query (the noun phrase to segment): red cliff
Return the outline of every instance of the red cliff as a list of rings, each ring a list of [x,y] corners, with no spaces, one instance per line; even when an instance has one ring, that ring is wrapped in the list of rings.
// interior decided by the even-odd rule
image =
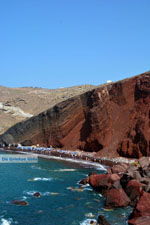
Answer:
[[[68,149],[81,149],[85,151],[95,151],[100,156],[118,156],[133,157],[150,156],[150,72],[146,72],[146,73],[124,80],[104,85],[78,96],[71,98],[56,105],[52,108],[38,115],[33,117],[26,121],[17,124],[0,136],[0,143],[21,143],[29,145],[36,144],[47,146],[51,145],[57,147]]]

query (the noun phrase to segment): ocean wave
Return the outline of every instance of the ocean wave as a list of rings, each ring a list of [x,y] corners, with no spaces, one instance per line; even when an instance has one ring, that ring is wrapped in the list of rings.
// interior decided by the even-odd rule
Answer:
[[[97,223],[98,222],[94,219],[86,219],[79,224],[81,225],[92,225],[90,224],[96,225]]]
[[[47,196],[54,195],[58,195],[61,193],[54,192],[50,192],[46,191],[48,192],[40,192],[41,196]],[[33,191],[25,191],[23,192],[24,194],[29,196],[33,196],[34,192],[35,193],[40,191],[35,190]]]
[[[83,192],[84,190],[84,188],[80,187],[68,187],[65,189],[78,192]]]
[[[71,162],[73,163],[77,163],[83,165],[87,168],[92,167],[99,169],[97,170],[107,171],[106,167],[99,163],[94,162],[90,161],[86,161],[81,159],[79,159],[65,158],[57,156],[54,156],[48,155],[49,156],[45,155],[41,155],[40,153],[39,157],[47,159],[53,159],[58,160]]]
[[[23,195],[22,200],[26,200],[27,198],[28,197],[24,196]]]
[[[78,169],[65,168],[67,169],[56,169],[54,170],[41,168],[40,166],[33,166],[32,164],[31,168],[34,169],[41,170],[45,170],[51,172],[73,172],[77,170]]]
[[[77,170],[75,169],[56,169],[58,170],[53,170],[51,171],[58,172],[73,172]]]
[[[7,225],[18,224],[18,222],[16,221],[14,222],[12,218],[7,219],[3,218],[1,218],[0,223],[0,225]]]
[[[39,192],[35,190],[36,191],[24,191],[23,193],[26,195],[33,196],[34,193]]]
[[[52,181],[53,179],[54,178],[50,178],[40,177],[37,177],[33,178],[27,180],[29,181]]]
[[[96,216],[92,213],[86,213],[85,216],[89,218],[94,218]]]
[[[39,166],[32,165],[31,167],[32,169],[41,170],[45,170],[43,171],[47,170]]]
[[[32,195],[36,192],[38,191],[24,191],[24,194],[31,195]]]
[[[86,191],[91,191],[89,192],[93,191],[92,187],[91,189],[90,186],[82,185],[83,186],[75,187],[67,187],[66,189],[68,190],[81,192]]]
[[[84,187],[84,190],[87,191],[92,191],[93,193],[93,189],[89,187]]]
[[[3,218],[1,220],[1,225],[10,225],[12,223],[10,221]]]

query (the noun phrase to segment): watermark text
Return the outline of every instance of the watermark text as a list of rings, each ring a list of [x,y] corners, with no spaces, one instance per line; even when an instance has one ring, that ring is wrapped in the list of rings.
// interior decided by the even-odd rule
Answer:
[[[36,155],[30,154],[25,155],[21,154],[0,154],[0,163],[38,163],[38,157]]]

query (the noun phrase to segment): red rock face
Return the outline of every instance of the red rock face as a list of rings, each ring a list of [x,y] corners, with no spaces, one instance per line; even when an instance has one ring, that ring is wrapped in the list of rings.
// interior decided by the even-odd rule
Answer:
[[[112,175],[108,174],[93,174],[95,175],[91,175],[89,178],[89,184],[95,189],[99,191],[106,189],[111,188],[112,184],[111,185],[110,176]]]
[[[133,212],[130,217],[129,224],[136,225],[149,225],[150,223],[150,193],[148,193],[144,192],[137,204]]]
[[[122,187],[120,185],[120,177],[116,174],[93,174],[95,175],[90,175],[88,181],[92,188],[96,190],[96,191],[103,192],[104,194],[105,190],[107,190],[111,188],[118,188]]]
[[[135,219],[129,220],[128,224],[131,225],[150,225],[150,216],[142,216],[144,217],[139,217]]]
[[[115,207],[113,208],[120,207],[124,207],[129,205],[130,201],[130,200],[122,188],[118,189],[111,189],[106,192],[106,207],[111,207],[109,208]]]
[[[131,200],[132,202],[132,206],[136,206],[135,205],[141,196],[143,192],[142,185],[141,183],[136,180],[130,180],[127,185],[126,190],[125,188],[126,193]]]
[[[67,149],[80,149],[86,151],[96,151],[98,156],[108,156],[112,157],[117,156],[133,157],[150,156],[150,76],[150,72],[118,82],[105,85],[87,92],[81,95],[58,104],[54,107],[42,113],[35,117],[30,118],[29,120],[18,124],[8,130],[5,134],[0,137],[0,143],[11,143],[38,144],[46,146],[50,145]]]

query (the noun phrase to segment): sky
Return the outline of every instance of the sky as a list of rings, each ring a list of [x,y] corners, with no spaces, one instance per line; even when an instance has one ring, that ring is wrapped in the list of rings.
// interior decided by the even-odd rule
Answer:
[[[150,70],[150,17],[149,13],[150,7],[150,0],[0,0],[0,85],[11,87],[23,87],[30,86],[34,87],[53,88],[66,87],[84,84],[91,84],[98,85],[104,83],[108,80],[116,81],[128,77]]]

